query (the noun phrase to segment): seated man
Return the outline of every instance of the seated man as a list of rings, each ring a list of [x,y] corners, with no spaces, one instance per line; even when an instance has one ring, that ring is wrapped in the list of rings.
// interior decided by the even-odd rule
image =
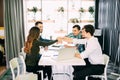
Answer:
[[[65,38],[66,37],[71,38],[75,39],[73,38],[77,39],[81,39],[82,38],[80,30],[80,26],[78,25],[74,25],[72,31],[72,33],[70,33],[64,37]],[[79,52],[85,51],[84,50],[84,45],[82,44],[77,44],[76,47],[78,48]],[[71,47],[66,45],[65,45],[65,47]]]
[[[52,69],[51,66],[43,66],[44,70],[43,68],[44,78],[46,77],[46,72],[48,76],[48,80],[51,80]],[[41,21],[37,21],[35,24],[35,26],[39,28],[40,29],[40,33],[42,34],[43,30],[43,23]],[[45,42],[52,42],[54,40],[43,39],[41,35],[40,35],[40,36],[39,40]],[[49,48],[47,46],[43,47],[45,48],[45,50]]]
[[[103,59],[101,47],[98,41],[98,39],[93,36],[94,31],[95,31],[93,26],[91,25],[85,25],[82,30],[82,36],[86,38],[84,39],[73,39],[69,38],[63,39],[68,42],[72,42],[77,44],[77,43],[81,44],[82,43],[86,43],[86,46],[85,51],[81,52],[81,54],[77,53],[76,52],[75,57],[80,58],[85,60],[86,64],[85,66],[73,66],[74,70],[73,75],[74,75],[73,80],[85,80],[85,77],[91,75],[98,75],[103,73],[104,71],[104,67],[105,67],[104,63],[104,59]],[[96,79],[91,79],[94,80]]]
[[[39,21],[38,20],[35,24],[35,26],[39,28],[40,29],[40,33],[42,34],[43,30],[43,22]],[[51,41],[53,40],[50,40],[42,38],[42,37],[41,34],[39,39],[39,40],[47,42]]]

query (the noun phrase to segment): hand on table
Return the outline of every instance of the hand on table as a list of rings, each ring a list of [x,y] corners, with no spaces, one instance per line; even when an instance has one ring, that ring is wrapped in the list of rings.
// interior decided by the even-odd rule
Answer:
[[[45,46],[44,49],[46,52],[48,50],[48,46]]]
[[[75,53],[75,57],[82,59],[80,55],[80,53]]]

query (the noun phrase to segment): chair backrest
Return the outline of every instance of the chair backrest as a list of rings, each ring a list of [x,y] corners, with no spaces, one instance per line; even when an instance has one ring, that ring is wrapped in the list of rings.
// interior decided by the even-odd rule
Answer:
[[[105,67],[104,70],[104,74],[106,77],[107,73],[107,69],[109,61],[109,56],[105,54],[103,54]]]
[[[24,52],[20,52],[19,55],[23,56],[24,60],[26,57],[26,53]]]
[[[21,61],[23,66],[22,67],[22,73],[25,74],[26,73],[26,69],[25,60],[23,56],[21,55],[19,55],[19,57]]]
[[[19,58],[14,58],[9,61],[10,65],[10,68],[12,73],[12,77],[13,79],[11,80],[37,80],[37,75],[32,73],[30,73],[26,74],[26,68],[23,56],[19,56]],[[23,65],[22,66],[23,69],[21,74],[20,70],[21,72],[20,68],[20,65],[19,61],[20,59]],[[17,75],[16,73],[17,70]]]
[[[12,74],[12,76],[13,80],[15,80],[15,78],[19,75],[20,71],[19,67],[18,58],[14,58],[9,61],[10,67]],[[15,75],[15,71],[17,68],[17,75]]]

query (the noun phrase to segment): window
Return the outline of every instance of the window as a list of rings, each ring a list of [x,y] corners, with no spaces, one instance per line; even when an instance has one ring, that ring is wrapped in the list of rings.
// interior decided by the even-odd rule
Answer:
[[[27,34],[29,29],[33,26],[34,26],[35,21],[42,21],[43,23],[44,28],[43,33],[44,38],[48,38],[49,40],[50,36],[54,36],[55,39],[58,36],[63,36],[71,32],[72,30],[72,26],[76,24],[78,24],[82,27],[84,26],[82,25],[89,24],[94,24],[94,14],[95,10],[94,12],[95,1],[93,0],[25,0],[25,9],[24,7],[25,13],[25,23],[26,25],[25,29],[26,33]]]

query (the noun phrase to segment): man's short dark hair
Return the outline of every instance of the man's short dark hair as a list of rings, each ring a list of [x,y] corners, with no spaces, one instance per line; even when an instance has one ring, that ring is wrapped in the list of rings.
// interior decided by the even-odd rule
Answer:
[[[39,24],[43,24],[43,22],[39,21],[38,20],[35,24],[35,26]]]
[[[86,30],[85,31],[90,33],[92,37],[93,35],[95,30],[93,26],[94,25],[89,24],[87,25],[86,25],[82,28]]]
[[[79,31],[81,29],[79,25],[74,25],[73,28],[77,28]]]

